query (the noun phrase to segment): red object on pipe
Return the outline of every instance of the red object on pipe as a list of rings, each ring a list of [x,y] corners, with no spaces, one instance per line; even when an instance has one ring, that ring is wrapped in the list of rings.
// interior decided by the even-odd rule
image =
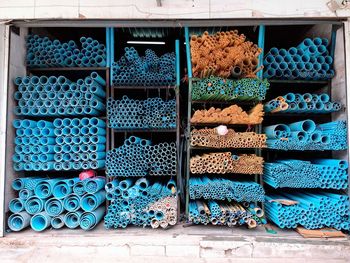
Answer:
[[[96,172],[93,170],[88,170],[81,172],[79,175],[79,179],[82,180],[89,178],[97,177],[96,176]]]

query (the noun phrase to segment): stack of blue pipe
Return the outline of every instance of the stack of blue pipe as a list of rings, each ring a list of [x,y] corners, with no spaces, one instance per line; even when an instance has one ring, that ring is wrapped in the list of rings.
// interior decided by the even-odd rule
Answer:
[[[90,37],[80,37],[81,50],[79,47],[72,39],[66,43],[62,43],[57,39],[52,41],[47,37],[42,38],[37,35],[28,35],[26,46],[27,48],[27,54],[26,59],[28,67],[37,67],[41,68],[48,67],[106,67],[106,50],[105,45],[101,44],[96,40],[95,40]]]
[[[14,120],[13,125],[16,130],[15,145],[15,149],[13,157],[13,166],[15,171],[36,171],[43,170],[45,171],[54,169],[54,152],[55,141],[54,126],[52,122],[40,120],[41,121],[34,121],[26,119],[22,120]]]
[[[199,199],[226,200],[234,200],[239,202],[243,201],[252,202],[263,202],[265,192],[261,185],[251,181],[234,181],[221,178],[195,177],[189,178],[189,193],[191,199]]]
[[[105,177],[100,177],[90,178],[82,181],[78,178],[67,179],[59,178],[52,179],[32,177],[27,177],[13,180],[12,187],[15,191],[19,191],[19,197],[11,200],[9,204],[9,209],[12,213],[8,219],[8,226],[13,231],[21,231],[30,225],[33,230],[38,231],[42,231],[51,227],[55,229],[63,228],[65,224],[69,228],[73,229],[79,227],[85,230],[89,230],[95,227],[101,220],[105,213],[105,208],[103,204],[105,200]]]
[[[93,169],[104,168],[105,164],[105,160],[106,126],[103,120],[93,117],[94,118],[72,119],[55,119],[54,122],[43,121],[22,120],[14,120],[12,125],[16,128],[15,147],[15,152],[13,156],[13,166],[15,171],[37,171],[60,170],[68,170]]]
[[[167,176],[175,176],[176,174],[177,161],[176,154],[176,143],[160,143],[155,145],[151,145],[151,141],[139,138],[134,136],[131,136],[125,140],[123,145],[108,152],[106,158],[106,173],[108,177],[121,176],[127,177],[138,176],[154,175]]]
[[[105,89],[106,83],[104,79],[95,72],[92,72],[91,75],[83,79],[79,79],[76,83],[71,81],[63,76],[56,77],[52,76],[48,77],[44,76],[32,76],[18,77],[13,81],[18,87],[18,91],[15,92],[14,97],[18,102],[18,105],[15,109],[15,115],[34,116],[41,116],[88,115],[97,116],[102,114],[105,110],[105,106],[104,101],[106,96]]]
[[[55,153],[53,157],[55,164],[54,166],[55,170],[65,170],[96,169],[105,167],[105,162],[106,150],[105,146],[106,138],[106,125],[104,121],[95,117],[91,118],[84,118],[80,119],[76,118],[72,119],[67,118],[61,119],[55,119],[53,123],[55,139],[56,144],[53,149]]]
[[[315,39],[306,38],[296,47],[292,47],[287,50],[285,49],[278,49],[274,47],[267,53],[264,59],[264,72],[263,77],[269,79],[271,78],[276,79],[309,79],[316,80],[329,79],[334,76],[334,70],[332,69],[333,59],[329,54],[328,49],[328,39],[316,37]]]
[[[307,93],[303,94],[295,93],[289,93],[285,95],[272,100],[266,103],[264,107],[264,112],[272,112],[295,113],[329,113],[339,111],[341,108],[341,102],[331,102],[329,97],[326,93],[320,94],[313,94]]]
[[[115,100],[110,98],[107,103],[107,112],[109,127],[116,129],[168,129],[176,127],[176,103],[175,99],[164,101],[160,98],[149,98],[145,100],[137,100],[129,99],[126,95],[120,100]]]
[[[120,181],[116,179],[106,184],[107,199],[111,201],[106,215],[104,219],[106,229],[113,228],[124,228],[131,224],[138,226],[152,226],[152,228],[156,228],[160,226],[165,228],[169,225],[176,224],[176,198],[174,194],[176,193],[176,183],[171,179],[165,185],[157,182],[151,184],[148,179],[142,178],[135,180],[129,178]]]
[[[317,229],[326,227],[330,227],[339,230],[350,230],[350,222],[349,197],[346,195],[337,194],[330,192],[311,192],[297,191],[299,192],[273,194],[266,196],[265,205],[265,211],[267,218],[275,223],[279,228],[295,228],[300,225],[307,229]],[[296,201],[298,204],[290,205],[285,205],[279,202],[273,201],[274,200],[280,200]]]
[[[290,188],[312,188],[335,189],[339,190],[348,188],[348,162],[344,160],[328,159],[316,159],[311,161],[291,160],[277,160],[273,163],[265,163],[264,166],[264,177],[263,175],[264,182],[275,188],[289,187]]]
[[[200,201],[190,201],[189,206],[189,221],[195,224],[202,224],[206,225],[210,223],[214,225],[225,225],[230,227],[247,224],[248,228],[255,228],[257,225],[266,224],[266,220],[264,217],[264,213],[262,209],[253,203],[245,202],[241,204],[233,202],[230,203],[218,202],[211,200],[206,202]]]
[[[166,53],[159,58],[153,50],[147,49],[144,57],[140,56],[134,47],[125,47],[125,54],[120,58],[118,62],[112,64],[112,69],[113,85],[120,86],[126,86],[130,85],[141,86],[161,86],[174,85],[175,81],[175,53]]]
[[[266,142],[268,148],[282,150],[343,150],[347,149],[347,129],[345,121],[337,121],[316,125],[314,121],[310,120],[305,120],[289,124],[280,124],[268,126],[263,128],[264,132],[268,138]]]

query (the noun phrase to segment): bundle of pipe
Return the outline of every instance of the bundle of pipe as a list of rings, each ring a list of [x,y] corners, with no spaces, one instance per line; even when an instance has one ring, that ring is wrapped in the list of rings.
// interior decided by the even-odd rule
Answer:
[[[53,158],[55,162],[54,166],[55,170],[64,170],[97,169],[105,167],[106,147],[105,145],[106,141],[106,125],[104,121],[95,117],[91,118],[84,118],[80,119],[76,118],[72,119],[67,118],[61,119],[59,118],[54,120],[53,125],[56,145],[54,147],[54,154]]]
[[[258,57],[262,50],[261,48],[249,41],[246,41],[246,38],[244,34],[239,35],[237,30],[236,31],[218,32],[214,35],[210,35],[207,31],[200,36],[192,35],[190,40],[191,52],[192,68],[193,76],[203,78],[213,75],[226,78],[230,76],[239,77],[256,78],[256,73],[263,68],[258,66]]]
[[[284,187],[293,188],[312,188],[335,189],[348,189],[348,162],[344,160],[328,159],[317,159],[309,161],[293,160],[277,160],[273,163],[265,163],[264,166],[264,177],[263,175],[264,182],[275,188],[280,188]]]
[[[262,157],[257,156],[254,154],[249,154],[234,155],[230,152],[219,152],[217,153],[209,153],[201,155],[197,155],[190,158],[190,169],[191,173],[196,174],[216,173],[219,174],[231,173],[248,174],[263,174],[263,165],[264,161]]]
[[[281,79],[311,79],[315,80],[326,79],[331,79],[334,75],[334,70],[332,69],[333,59],[329,54],[327,49],[328,45],[328,39],[316,37],[315,39],[306,38],[296,47],[292,47],[287,50],[285,49],[278,49],[275,47],[271,48],[269,52],[266,55],[263,63],[265,68],[263,77],[268,79],[272,78]]]
[[[254,132],[236,132],[232,129],[229,129],[225,126],[218,126],[217,128],[206,128],[197,130],[196,128],[191,131],[191,146],[207,147],[212,148],[262,148],[266,147],[266,134],[257,134]],[[220,128],[225,127],[225,134],[220,134]]]
[[[327,113],[339,111],[342,107],[341,102],[331,102],[329,97],[326,93],[318,94],[313,94],[307,93],[303,94],[295,93],[289,93],[283,96],[280,96],[268,102],[264,106],[264,111],[273,113],[277,112],[294,113]]]
[[[175,99],[164,101],[160,98],[149,98],[145,100],[136,100],[130,99],[126,96],[123,96],[121,100],[108,99],[107,106],[107,110],[108,124],[110,128],[119,129],[131,128],[136,129],[167,129],[176,127],[176,103]]]
[[[253,125],[260,124],[263,120],[263,116],[264,114],[263,109],[263,105],[259,103],[250,110],[249,113],[245,112],[242,108],[237,105],[232,105],[228,107],[223,109],[211,107],[209,110],[196,110],[193,115],[191,119],[191,123],[196,124],[202,124],[200,123],[208,124],[212,123],[219,124],[242,124]]]
[[[260,101],[265,99],[266,93],[270,85],[267,80],[264,80],[248,78],[237,80],[226,79],[218,77],[212,75],[208,78],[193,80],[191,93],[192,95],[192,100],[209,100],[221,101],[240,100],[255,100]]]
[[[264,127],[263,131],[267,135],[267,139],[266,143],[268,148],[283,150],[343,150],[347,149],[347,129],[345,121],[337,121],[316,125],[314,121],[310,120],[305,120],[289,124],[280,124]]]
[[[131,135],[129,138],[125,140],[123,146],[113,149],[107,153],[106,162],[106,173],[108,177],[119,176],[129,177],[136,176],[156,175],[163,176],[175,176],[177,171],[176,144],[174,143],[160,143],[155,145],[151,145],[151,141],[139,138]]]
[[[21,120],[14,120],[13,125],[16,129],[15,148],[15,152],[13,156],[13,166],[15,171],[37,171],[60,170],[66,170],[93,169],[104,168],[105,164],[105,160],[106,126],[103,120],[93,117],[94,118],[70,119],[55,119],[54,122],[43,121]]]
[[[9,209],[12,213],[8,219],[8,226],[13,231],[21,231],[30,225],[33,230],[38,231],[42,231],[50,227],[56,229],[61,228],[65,225],[69,228],[76,228],[79,226],[85,230],[89,230],[95,227],[101,220],[106,212],[103,204],[105,200],[105,177],[96,177],[83,180],[82,181],[78,178],[58,178],[52,179],[46,178],[26,177],[15,179],[12,184],[12,188],[16,191],[19,191],[19,197],[11,200],[9,204]]]
[[[18,88],[13,97],[18,101],[18,106],[16,106],[14,111],[16,115],[33,116],[44,116],[83,115],[88,115],[97,116],[102,114],[105,110],[105,106],[104,101],[106,96],[105,89],[106,81],[95,72],[92,72],[91,75],[83,79],[78,79],[76,83],[62,76],[57,77],[53,76],[48,77],[44,76],[28,76],[15,78],[14,83]]]
[[[20,120],[17,119],[13,121],[13,125],[16,130],[15,145],[14,153],[12,158],[13,162],[13,167],[15,171],[36,171],[43,170],[45,171],[54,169],[54,149],[55,143],[54,126],[52,122],[42,120],[36,121],[26,119]]]
[[[195,224],[202,224],[206,225],[210,223],[213,225],[225,225],[231,227],[241,225],[246,225],[250,229],[255,228],[259,225],[266,224],[266,220],[264,217],[264,211],[253,203],[245,202],[241,203],[231,202],[218,202],[211,200],[206,202],[200,201],[190,201],[189,206],[189,221]]]
[[[191,199],[207,199],[216,200],[234,200],[240,202],[244,201],[251,202],[263,202],[265,193],[261,185],[254,182],[248,181],[234,181],[221,178],[195,177],[189,178],[189,191]]]
[[[153,228],[166,228],[175,225],[177,222],[177,204],[176,185],[174,180],[169,180],[167,184],[162,184],[158,182],[151,184],[147,178],[141,178],[136,180],[130,179],[120,180],[116,179],[106,184],[105,188],[107,193],[107,200],[110,200],[110,204],[106,215],[104,219],[105,224],[105,228],[124,228],[128,225],[144,226],[150,226]]]
[[[174,85],[175,81],[175,53],[166,53],[159,58],[153,50],[147,49],[144,57],[140,56],[134,47],[125,47],[125,53],[119,60],[119,61],[112,64],[112,72],[113,84],[117,86],[125,86],[129,85],[142,86],[161,86]]]
[[[337,194],[330,192],[321,192],[300,191],[296,192],[289,192],[267,195],[265,201],[265,211],[267,218],[275,223],[279,228],[295,228],[300,225],[307,229],[317,229],[326,227],[330,227],[339,230],[350,230],[350,224],[349,197],[346,195]]]
[[[28,35],[26,43],[27,52],[26,59],[27,65],[31,67],[37,67],[41,68],[48,67],[106,67],[106,49],[104,45],[99,43],[100,42],[89,37],[80,37],[81,50],[75,42],[76,41],[71,40],[66,43],[61,43],[58,39],[51,40],[47,37],[42,38],[37,35]]]

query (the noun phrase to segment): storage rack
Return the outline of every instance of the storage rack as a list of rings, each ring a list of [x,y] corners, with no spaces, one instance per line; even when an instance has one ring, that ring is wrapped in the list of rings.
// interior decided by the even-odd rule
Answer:
[[[111,84],[110,93],[109,97],[115,99],[119,96],[128,95],[132,96],[142,94],[142,99],[146,99],[150,97],[150,93],[157,93],[159,97],[165,97],[166,100],[170,98],[175,98],[176,104],[176,127],[174,128],[159,129],[155,128],[147,129],[141,129],[129,128],[117,129],[111,128],[107,124],[107,129],[110,135],[110,150],[121,146],[119,141],[117,140],[122,138],[125,140],[129,135],[146,136],[148,139],[156,136],[165,135],[165,137],[174,136],[176,141],[176,153],[177,157],[176,174],[177,194],[181,192],[180,186],[182,185],[181,180],[181,176],[179,168],[181,159],[180,158],[180,47],[179,40],[175,40],[174,47],[175,45],[176,67],[176,81],[174,85],[162,86],[153,86],[115,85]],[[112,57],[110,61],[111,65],[114,61],[114,55],[120,47],[116,44],[115,40],[119,38],[118,31],[114,28],[110,28],[109,34],[110,46],[110,50]],[[129,29],[127,30],[123,28],[121,34],[134,32],[132,35],[148,34],[142,37],[158,37],[157,35],[153,35],[146,31],[137,31]],[[180,198],[178,198],[177,211],[177,218],[179,221],[180,215]],[[112,83],[112,65],[109,69],[110,83]],[[107,177],[107,183],[112,181],[117,177]],[[163,38],[166,33],[167,32],[163,30],[161,35]],[[142,49],[149,46],[141,45]],[[107,208],[110,203],[110,201],[107,201]],[[156,28],[154,32],[160,32]],[[159,178],[159,176],[154,176],[152,177]],[[146,178],[150,178],[147,175]]]
[[[332,102],[332,79],[325,80],[293,80],[269,79],[270,87],[266,101],[287,94],[288,92],[299,93],[326,93]],[[321,123],[332,122],[334,113],[290,113],[278,112],[276,113],[265,113],[265,117],[263,123],[264,126],[280,123],[291,123],[307,119],[315,120],[316,124]],[[316,158],[320,158],[331,159],[335,158],[333,150],[329,150],[319,151],[315,150],[311,151],[304,151],[292,150],[284,151],[265,148],[267,149],[263,149],[263,155],[266,162],[272,162],[277,159],[285,159],[308,160]],[[334,59],[336,39],[336,34],[338,27],[335,23],[331,26],[330,45],[330,56]],[[286,188],[281,187],[275,189],[266,183],[264,185],[266,194],[273,193],[283,193]],[[348,188],[344,190],[328,189],[338,194],[342,194],[345,190],[349,196]],[[326,189],[314,188],[305,190],[316,193],[321,190],[328,190]],[[292,193],[299,190],[300,188],[288,188]],[[266,52],[269,51],[265,49]]]
[[[191,130],[196,127],[200,128],[211,127],[216,127],[220,124],[204,123],[193,124],[190,122],[193,112],[193,108],[201,105],[203,110],[211,106],[227,107],[231,105],[246,106],[251,108],[258,104],[258,103],[262,101],[256,100],[245,101],[239,100],[222,101],[210,100],[192,100],[192,90],[193,82],[200,80],[192,76],[192,69],[190,45],[190,29],[185,26],[185,38],[187,63],[188,81],[187,122],[185,133],[186,147],[185,165],[185,180],[186,184],[185,201],[185,205],[186,209],[185,212],[188,220],[189,212],[189,204],[190,200],[189,187],[189,180],[191,176],[190,167],[190,160],[193,153],[218,152],[235,150],[236,151],[246,153],[254,153],[258,156],[262,156],[261,148],[220,148],[198,147],[191,146]],[[259,135],[262,131],[262,124],[254,125],[228,124],[223,124],[230,128],[247,128],[247,130],[253,131]],[[259,46],[262,45],[264,31],[264,27],[260,25],[258,38]],[[245,175],[248,176],[254,176],[254,181],[262,185],[262,175],[254,174],[256,175]],[[195,31],[201,32],[200,29],[195,29]],[[260,57],[264,55],[261,53]],[[216,33],[213,30],[212,33]]]

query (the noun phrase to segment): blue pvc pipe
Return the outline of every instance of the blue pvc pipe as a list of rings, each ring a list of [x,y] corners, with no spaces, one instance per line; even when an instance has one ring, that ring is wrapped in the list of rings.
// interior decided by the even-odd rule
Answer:
[[[185,35],[186,51],[187,67],[188,78],[192,78],[192,73],[191,56],[190,47],[190,43],[189,28],[187,27],[185,27]]]
[[[91,212],[84,212],[81,217],[80,220],[80,227],[84,230],[90,230],[94,228],[102,219],[105,213],[105,209],[103,205]]]
[[[106,195],[106,194],[105,190],[101,190],[96,193],[92,194],[85,194],[81,199],[80,207],[86,212],[90,212],[94,210],[105,201]]]
[[[47,214],[50,216],[54,217],[60,215],[62,212],[63,214],[64,209],[62,201],[59,199],[54,198],[50,198],[50,199],[46,201],[44,208]]]
[[[30,225],[31,214],[30,216],[26,211],[22,211],[22,212],[14,214],[11,214],[8,219],[8,225],[11,230],[17,232],[22,230]]]
[[[71,194],[65,198],[63,202],[63,205],[64,207],[67,211],[72,212],[76,211],[80,208],[80,204],[81,198],[76,194]]]
[[[39,232],[44,230],[50,226],[51,222],[51,217],[45,212],[40,212],[42,213],[35,214],[31,219],[30,224],[32,229]]]

